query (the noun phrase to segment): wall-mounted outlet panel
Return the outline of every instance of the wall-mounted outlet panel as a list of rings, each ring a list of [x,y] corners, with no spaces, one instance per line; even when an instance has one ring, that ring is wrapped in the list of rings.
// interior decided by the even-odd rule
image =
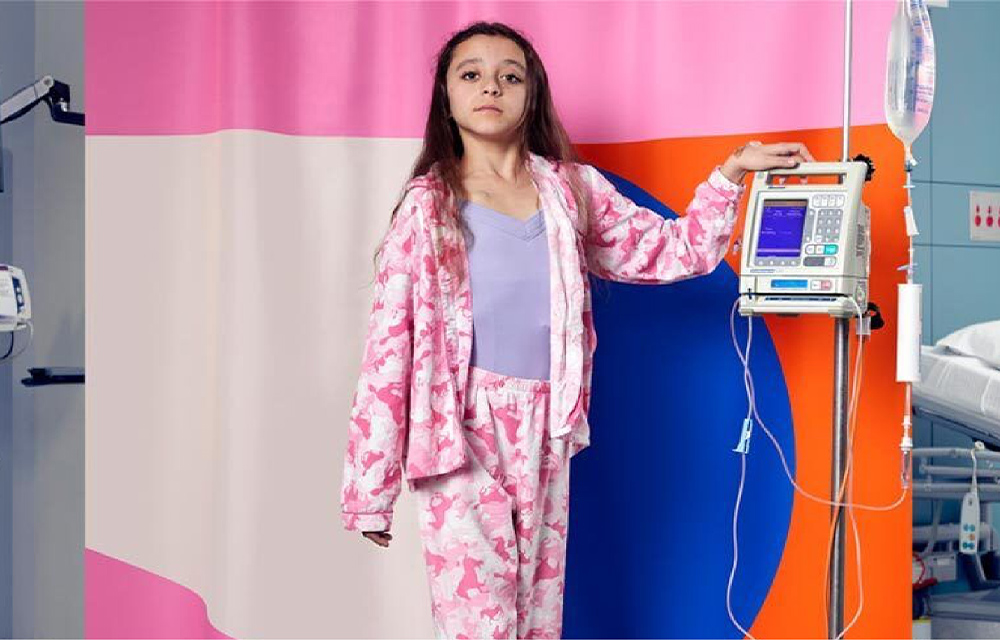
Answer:
[[[974,241],[1000,242],[1000,192],[969,191],[969,217],[970,239]]]

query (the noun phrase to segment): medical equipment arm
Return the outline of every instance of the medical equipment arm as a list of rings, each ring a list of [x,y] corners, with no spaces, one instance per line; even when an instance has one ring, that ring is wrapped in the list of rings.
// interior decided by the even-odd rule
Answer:
[[[583,182],[589,196],[587,231],[585,246],[588,268],[598,277],[616,281],[637,284],[664,284],[709,273],[723,260],[737,217],[737,205],[745,189],[726,178],[717,167],[697,188],[684,216],[676,219],[665,219],[650,209],[639,206],[623,195],[595,167],[580,164]]]
[[[408,411],[410,382],[412,366],[413,320],[413,285],[412,248],[415,236],[416,214],[409,206],[401,206],[387,235],[376,272],[375,293],[367,331],[362,366],[352,404],[341,491],[342,522],[346,530],[385,531],[391,528],[393,507],[401,489],[403,455],[409,419]]]
[[[44,101],[48,104],[51,116],[56,122],[79,125],[83,125],[85,121],[85,114],[69,111],[70,95],[70,87],[64,83],[54,80],[49,74],[20,90],[0,104],[0,124],[16,119],[31,110],[37,103]]]

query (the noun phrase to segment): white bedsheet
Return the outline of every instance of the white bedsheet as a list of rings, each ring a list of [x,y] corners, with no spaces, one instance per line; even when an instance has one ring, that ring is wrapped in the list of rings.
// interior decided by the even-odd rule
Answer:
[[[950,409],[953,415],[943,415],[959,422],[967,422],[974,418],[980,428],[987,427],[1000,439],[1000,369],[992,368],[977,358],[956,354],[942,347],[921,346],[921,382],[913,384],[913,399],[915,405],[940,413],[945,409]]]

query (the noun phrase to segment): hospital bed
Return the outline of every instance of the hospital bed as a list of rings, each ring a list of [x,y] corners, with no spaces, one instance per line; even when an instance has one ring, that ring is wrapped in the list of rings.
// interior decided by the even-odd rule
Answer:
[[[1000,564],[1000,537],[989,523],[989,504],[1000,501],[1000,368],[975,356],[957,352],[940,345],[921,347],[921,382],[913,384],[913,413],[983,443],[987,450],[977,452],[977,476],[981,509],[979,546],[977,555],[958,554],[959,525],[939,523],[944,501],[960,501],[971,486],[971,449],[960,447],[934,447],[914,449],[914,469],[913,498],[934,501],[932,525],[914,527],[913,546],[922,559],[923,570],[941,582],[957,580],[957,569],[962,568],[971,588],[968,592],[931,594],[928,602],[933,637],[1000,638],[1000,580],[987,578],[986,566],[994,576]]]
[[[913,384],[913,404],[915,413],[943,424],[993,447],[1000,448],[1000,369],[993,367],[976,357],[954,353],[943,347],[923,346],[921,353],[921,371],[922,381]]]

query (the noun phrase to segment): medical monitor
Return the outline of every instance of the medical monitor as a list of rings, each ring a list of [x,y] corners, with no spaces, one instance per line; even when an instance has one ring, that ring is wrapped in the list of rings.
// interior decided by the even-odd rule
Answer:
[[[795,258],[801,255],[803,229],[808,208],[808,199],[789,199],[787,200],[767,200],[763,202],[756,254],[758,257]]]

